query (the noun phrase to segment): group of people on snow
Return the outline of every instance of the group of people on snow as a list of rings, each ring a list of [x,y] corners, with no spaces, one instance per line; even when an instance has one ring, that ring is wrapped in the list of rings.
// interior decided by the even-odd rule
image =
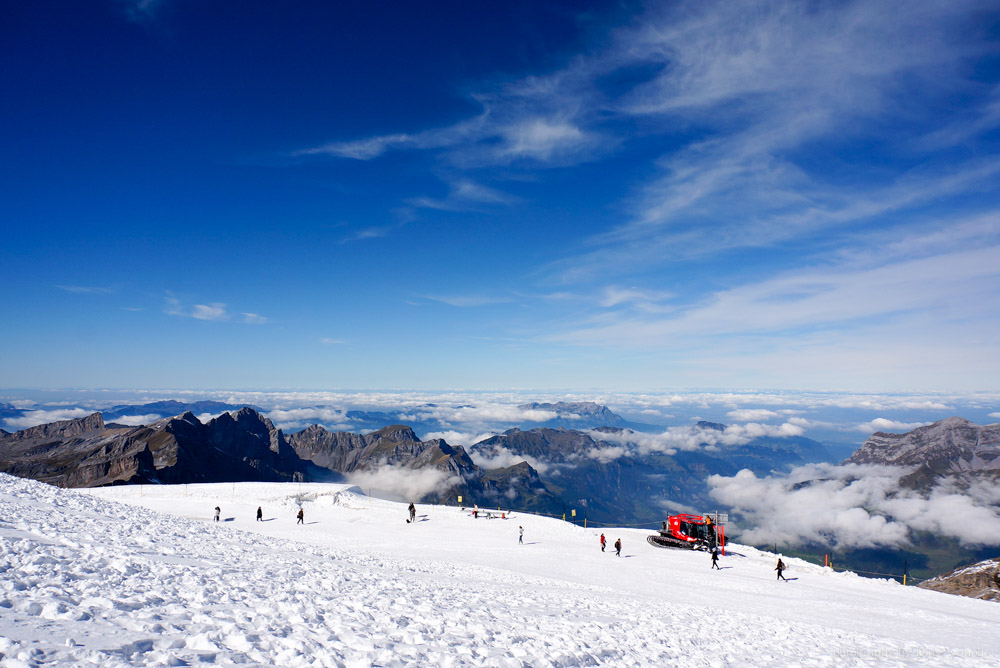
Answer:
[[[779,557],[775,569],[778,580],[788,581],[782,573],[788,568]],[[719,563],[719,549],[715,546],[711,552],[711,568],[721,570]],[[415,523],[416,513],[415,505],[411,502],[408,507],[409,516],[407,523]],[[304,524],[304,510],[300,507],[296,515],[297,524]],[[603,532],[599,537],[601,551],[606,552],[607,540]],[[616,556],[620,557],[622,546],[621,539],[617,538],[614,544]],[[217,505],[214,509],[214,522],[220,521],[221,513],[221,508]],[[256,512],[256,521],[263,521],[263,509],[259,505]],[[519,525],[519,529],[518,543],[523,545],[524,527]],[[478,517],[478,505],[473,512],[474,517]]]
[[[614,546],[616,550],[616,556],[621,556],[621,550],[622,544],[620,538],[615,540]],[[605,553],[607,542],[604,534],[600,534],[600,541],[601,551]]]
[[[304,510],[300,507],[296,516],[297,518],[297,524],[304,524]],[[221,508],[217,505],[214,509],[214,521],[219,523],[221,515]],[[256,521],[260,522],[264,521],[263,516],[263,511],[261,506],[258,506],[256,513]],[[411,513],[413,512],[411,503]]]

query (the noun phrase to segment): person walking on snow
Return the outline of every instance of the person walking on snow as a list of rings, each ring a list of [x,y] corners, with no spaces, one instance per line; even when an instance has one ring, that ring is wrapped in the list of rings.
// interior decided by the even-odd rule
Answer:
[[[621,548],[622,546],[620,538],[616,540],[614,545],[616,549],[616,556],[620,557]]]
[[[215,509],[214,522],[219,522],[220,520],[221,510],[219,506],[216,506]]]
[[[600,537],[600,541],[601,549],[602,552],[605,552],[606,546],[606,539],[604,534],[602,533]]]
[[[713,549],[711,554],[712,564],[712,568],[722,570],[718,565],[719,552],[717,548]]]
[[[416,513],[414,504],[411,502],[409,505],[409,522],[411,523],[415,521],[415,513]]]
[[[787,582],[787,579],[783,576],[783,572],[786,568],[786,567],[782,560],[779,558],[775,569],[777,572],[777,576],[776,580],[779,579]]]
[[[523,526],[519,526],[519,544],[523,544],[523,537],[524,531]]]
[[[259,506],[257,510],[256,517],[256,521],[263,521],[262,507]]]
[[[304,522],[304,511],[301,507],[297,514],[297,524],[303,524]]]

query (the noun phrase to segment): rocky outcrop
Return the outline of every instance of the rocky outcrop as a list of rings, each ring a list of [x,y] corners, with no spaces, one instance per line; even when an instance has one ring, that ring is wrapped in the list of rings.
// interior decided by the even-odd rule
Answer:
[[[79,437],[84,434],[96,432],[103,430],[105,426],[101,413],[94,413],[86,417],[50,423],[29,428],[12,433],[13,440],[30,441]]]
[[[959,417],[953,417],[901,434],[879,432],[873,435],[845,463],[889,465],[911,467],[915,470],[902,480],[903,484],[915,488],[922,488],[934,484],[942,478],[950,478],[963,484],[979,479],[994,479],[1000,476],[1000,423],[981,426]]]
[[[203,425],[191,412],[138,427],[107,427],[98,413],[80,419],[43,425],[10,434],[0,435],[0,471],[67,487],[97,486],[116,483],[141,483],[223,482],[249,480],[270,481],[299,480],[303,478],[303,464],[269,421],[247,407],[234,416],[227,413]]]
[[[949,573],[931,579],[919,584],[919,587],[936,591],[990,601],[1000,601],[1000,558],[994,558],[968,566],[959,568]]]

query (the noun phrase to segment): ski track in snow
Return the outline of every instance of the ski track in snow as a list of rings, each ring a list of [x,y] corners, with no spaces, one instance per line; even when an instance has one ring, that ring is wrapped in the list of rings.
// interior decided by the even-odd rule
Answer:
[[[705,554],[651,548],[645,542],[646,530],[603,529],[610,541],[622,536],[624,560],[598,550],[597,531],[527,514],[504,520],[476,520],[452,507],[418,506],[418,523],[405,525],[406,505],[362,497],[342,485],[231,484],[65,490],[0,474],[0,666],[258,665],[263,666],[846,666],[1000,666],[1000,608],[993,602],[976,601],[830,571],[789,558],[791,583],[774,582],[773,555],[733,544],[722,571],[709,572]],[[307,523],[296,527],[293,516],[301,502]],[[224,522],[210,522],[214,505],[222,505]],[[267,522],[253,521],[257,505],[264,505]],[[516,545],[517,525],[525,526],[525,546]]]

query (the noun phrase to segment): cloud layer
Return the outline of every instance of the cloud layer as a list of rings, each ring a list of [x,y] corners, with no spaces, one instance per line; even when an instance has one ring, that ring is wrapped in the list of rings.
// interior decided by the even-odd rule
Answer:
[[[900,486],[900,480],[910,469],[880,466],[815,464],[796,468],[787,475],[759,477],[747,469],[732,477],[712,476],[708,479],[712,497],[741,514],[748,525],[739,539],[752,544],[824,545],[834,548],[907,547],[913,531],[924,531],[951,537],[970,545],[1000,545],[1000,489],[991,484],[976,484],[965,491],[943,482],[924,495]]]
[[[347,476],[348,482],[362,488],[366,493],[370,490],[373,496],[401,501],[413,501],[432,493],[440,493],[455,485],[462,484],[462,479],[458,476],[438,469],[428,468],[414,470],[400,466],[384,464],[373,470],[356,471]]]

